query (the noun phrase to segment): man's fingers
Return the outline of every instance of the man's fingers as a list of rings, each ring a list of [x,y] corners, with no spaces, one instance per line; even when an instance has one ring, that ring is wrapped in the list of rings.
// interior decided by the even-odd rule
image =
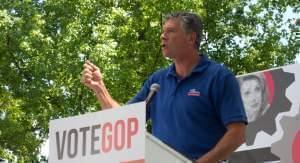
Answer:
[[[85,70],[86,69],[90,71],[94,71],[94,68],[90,65],[87,63],[86,62],[83,66]]]
[[[93,71],[98,70],[99,70],[99,68],[91,62],[90,62],[88,59],[85,63],[92,68]]]
[[[89,78],[86,78],[82,77],[80,81],[82,83],[87,86],[89,86],[89,84],[93,81]]]
[[[102,74],[101,73],[93,72],[89,71],[91,70],[86,69],[85,68],[83,72],[82,70],[82,77],[87,78],[89,78],[97,80],[102,79]]]
[[[82,71],[82,74],[92,74],[93,72],[86,68]]]
[[[98,86],[100,80],[102,80],[102,75],[98,67],[87,60],[84,64],[83,66],[84,68],[81,74],[82,74],[81,77],[80,82],[84,84],[86,86],[92,89],[94,88],[97,83]]]
[[[93,78],[92,74],[86,73],[84,73],[83,76],[83,78],[88,79],[92,79]]]

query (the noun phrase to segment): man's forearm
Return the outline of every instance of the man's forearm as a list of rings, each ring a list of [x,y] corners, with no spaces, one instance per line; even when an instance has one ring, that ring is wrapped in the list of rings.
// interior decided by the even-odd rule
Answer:
[[[222,138],[213,149],[204,155],[195,162],[199,163],[215,163],[219,161],[219,160],[223,160],[225,159],[245,141],[245,124],[243,123],[233,123],[228,126],[228,129],[224,136]]]
[[[95,92],[97,100],[98,100],[100,104],[102,109],[108,109],[116,107],[118,107],[121,105],[113,99],[110,95],[106,88],[102,88],[101,90]]]

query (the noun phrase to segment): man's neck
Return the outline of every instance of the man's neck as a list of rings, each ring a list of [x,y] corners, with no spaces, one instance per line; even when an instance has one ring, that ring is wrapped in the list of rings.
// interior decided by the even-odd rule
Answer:
[[[186,77],[191,73],[193,69],[199,62],[200,57],[197,52],[195,52],[191,54],[181,55],[184,57],[178,58],[173,60],[175,65],[176,70],[176,74],[181,78],[185,78]]]

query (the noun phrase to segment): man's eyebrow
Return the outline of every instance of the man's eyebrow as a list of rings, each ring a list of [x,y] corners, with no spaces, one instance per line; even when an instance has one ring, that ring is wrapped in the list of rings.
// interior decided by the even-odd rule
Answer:
[[[171,31],[169,30],[174,31],[177,30],[173,27],[166,27],[161,29],[164,31]]]

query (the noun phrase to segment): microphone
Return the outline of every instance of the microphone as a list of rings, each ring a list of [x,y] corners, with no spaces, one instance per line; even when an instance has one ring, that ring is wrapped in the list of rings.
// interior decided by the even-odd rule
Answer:
[[[148,106],[148,105],[152,99],[153,97],[157,92],[160,88],[160,85],[156,83],[153,83],[150,88],[150,91],[145,101],[146,101],[146,106]]]

